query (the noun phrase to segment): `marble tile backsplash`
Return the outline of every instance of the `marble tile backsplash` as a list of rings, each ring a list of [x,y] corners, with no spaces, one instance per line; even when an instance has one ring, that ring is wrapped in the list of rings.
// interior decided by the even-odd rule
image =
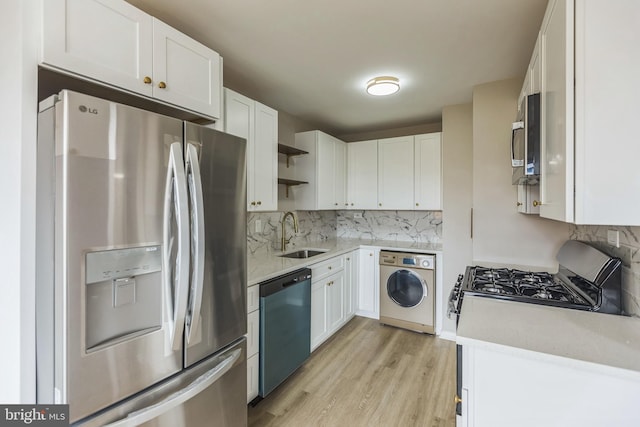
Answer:
[[[337,236],[341,238],[348,238],[382,240],[403,241],[421,243],[442,243],[442,211],[359,211],[347,210],[345,211],[337,211]]]
[[[581,225],[570,225],[570,238],[576,240],[580,240],[589,242],[602,251],[612,256],[619,257],[625,266],[629,268],[631,274],[627,275],[623,274],[623,299],[625,311],[629,314],[640,317],[640,227],[632,226],[603,226]],[[607,244],[607,230],[615,230],[619,232],[620,248]]]
[[[286,238],[291,238],[287,246],[287,251],[300,247],[312,246],[314,242],[322,241],[336,238],[336,216],[334,211],[295,211],[299,226],[299,231],[295,234],[291,219],[286,219]],[[248,252],[252,254],[263,251],[272,251],[277,252],[281,251],[281,222],[285,212],[265,212],[263,213],[248,213],[247,225]]]
[[[303,247],[313,247],[314,243],[339,237],[360,239],[402,241],[422,243],[442,243],[442,215],[439,211],[296,211],[300,231],[294,235],[292,222],[288,218],[286,224],[286,236],[292,238],[287,245],[287,250]],[[266,212],[262,213],[249,213],[247,223],[248,252],[253,254],[265,251],[279,252],[281,248],[281,223],[284,212]]]

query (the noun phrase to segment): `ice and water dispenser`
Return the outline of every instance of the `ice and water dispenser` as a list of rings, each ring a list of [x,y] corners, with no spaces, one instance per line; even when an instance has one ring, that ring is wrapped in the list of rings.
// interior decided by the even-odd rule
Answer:
[[[90,252],[86,254],[85,287],[85,326],[86,352],[94,351],[143,334],[162,327],[162,248],[158,245],[104,251]]]

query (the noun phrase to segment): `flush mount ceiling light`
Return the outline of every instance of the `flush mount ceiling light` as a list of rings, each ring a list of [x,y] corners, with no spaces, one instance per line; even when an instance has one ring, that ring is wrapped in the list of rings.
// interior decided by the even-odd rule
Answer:
[[[378,96],[390,95],[397,92],[400,88],[399,83],[399,79],[395,77],[389,76],[380,76],[372,79],[367,82],[366,87],[367,93]]]

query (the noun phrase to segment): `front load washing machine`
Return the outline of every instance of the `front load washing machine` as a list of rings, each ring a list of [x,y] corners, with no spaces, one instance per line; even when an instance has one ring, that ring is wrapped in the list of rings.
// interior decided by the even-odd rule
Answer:
[[[385,324],[425,333],[435,334],[434,320],[435,306],[435,255],[381,251],[380,256],[380,322]]]

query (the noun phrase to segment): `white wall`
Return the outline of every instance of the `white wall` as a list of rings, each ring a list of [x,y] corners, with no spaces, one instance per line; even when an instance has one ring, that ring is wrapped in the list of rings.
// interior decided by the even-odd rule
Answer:
[[[515,120],[517,109],[517,99],[522,83],[522,79],[511,79],[475,86],[473,92],[473,198],[474,220],[473,252],[474,264],[492,263],[528,266],[551,269],[557,269],[555,256],[562,243],[569,239],[569,228],[567,224],[541,218],[536,215],[526,215],[518,213],[516,205],[517,187],[511,184],[510,147],[511,122]]]
[[[459,274],[464,273],[466,266],[472,264],[472,244],[470,232],[473,182],[473,109],[472,104],[457,105],[445,107],[442,112],[443,144],[443,224],[442,228],[443,258],[444,269],[443,274],[443,293],[441,301],[446,310],[449,294]],[[455,320],[445,318],[443,324],[443,333],[455,334]]]
[[[0,403],[24,403],[35,402],[35,190],[35,161],[37,94],[37,38],[36,29],[40,26],[37,18],[38,0],[5,0],[2,5],[0,17],[0,46],[2,94],[0,98],[0,158],[4,164],[0,168],[0,198],[2,205],[0,212],[0,270],[2,274],[2,294],[0,301]]]

